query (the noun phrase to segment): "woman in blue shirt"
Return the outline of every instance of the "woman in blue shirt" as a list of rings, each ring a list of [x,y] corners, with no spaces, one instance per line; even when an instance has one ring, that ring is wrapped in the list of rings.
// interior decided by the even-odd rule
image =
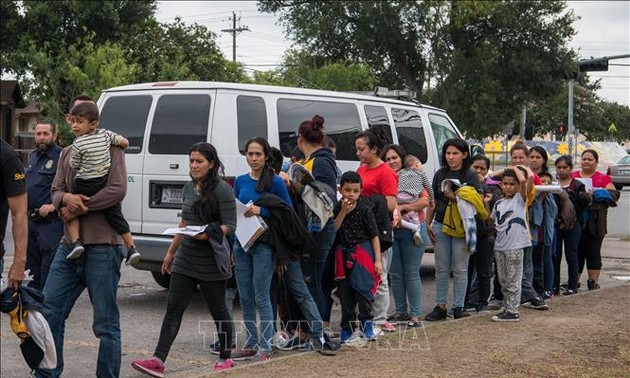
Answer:
[[[274,320],[270,297],[270,288],[275,266],[275,253],[271,246],[261,241],[257,241],[245,252],[238,240],[235,244],[235,272],[243,316],[247,332],[247,339],[243,349],[248,350],[258,349],[258,356],[260,360],[266,360],[270,358],[271,352],[271,343],[274,331]],[[234,184],[235,197],[243,203],[256,202],[263,193],[271,193],[279,197],[288,204],[292,206],[288,191],[281,178],[277,176],[270,164],[271,158],[271,149],[269,144],[264,138],[256,137],[249,140],[245,146],[247,162],[251,169],[249,173],[237,177]],[[258,216],[269,218],[271,214],[268,209],[252,204],[245,213],[245,217]],[[260,314],[261,331],[259,336],[256,320],[256,306]]]

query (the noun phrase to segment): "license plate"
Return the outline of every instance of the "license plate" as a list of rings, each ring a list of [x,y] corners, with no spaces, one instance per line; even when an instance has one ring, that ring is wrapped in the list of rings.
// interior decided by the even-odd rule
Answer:
[[[182,198],[183,188],[166,186],[162,188],[162,204],[182,204]]]

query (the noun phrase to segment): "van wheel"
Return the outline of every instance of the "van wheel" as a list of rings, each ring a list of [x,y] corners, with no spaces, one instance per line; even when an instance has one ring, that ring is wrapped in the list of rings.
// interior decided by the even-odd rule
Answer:
[[[153,277],[156,282],[157,283],[164,288],[168,289],[170,285],[170,280],[171,276],[168,274],[165,275],[160,272],[151,271],[151,273]]]

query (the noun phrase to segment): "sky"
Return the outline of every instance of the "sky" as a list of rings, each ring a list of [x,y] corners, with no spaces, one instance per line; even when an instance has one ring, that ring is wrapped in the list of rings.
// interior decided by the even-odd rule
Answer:
[[[244,31],[237,35],[236,42],[237,47],[236,58],[250,72],[255,70],[264,71],[276,68],[281,62],[284,53],[292,43],[284,35],[282,26],[276,25],[278,20],[273,14],[258,13],[256,1],[158,1],[157,19],[162,22],[173,22],[177,15],[186,23],[196,23],[206,26],[217,34],[217,41],[227,59],[232,59],[232,34],[220,30],[232,28],[232,12],[236,12],[237,27],[248,27],[249,31]],[[581,59],[630,54],[630,1],[568,1],[568,8],[573,10],[580,19],[573,24],[577,32],[569,46],[577,50]],[[588,72],[593,79],[601,79],[601,88],[597,94],[604,99],[626,105],[630,105],[630,58],[609,61],[609,70],[605,72]]]

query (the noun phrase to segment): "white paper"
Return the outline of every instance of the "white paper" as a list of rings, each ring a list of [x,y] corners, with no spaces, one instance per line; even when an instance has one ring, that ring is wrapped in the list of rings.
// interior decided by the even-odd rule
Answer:
[[[180,227],[170,228],[163,231],[162,235],[172,235],[181,234],[189,236],[195,236],[205,231],[207,225],[202,225],[198,226],[192,226]]]
[[[580,181],[584,184],[586,188],[585,188],[587,192],[592,192],[593,190],[593,182],[592,178],[576,178],[576,180]]]
[[[563,191],[562,187],[559,185],[535,185],[535,191],[538,192],[542,192],[559,193]]]
[[[236,236],[244,250],[247,251],[264,231],[266,231],[267,226],[263,219],[258,216],[246,217],[245,212],[253,205],[251,201],[244,205],[239,199],[236,199],[237,226],[235,233]]]

